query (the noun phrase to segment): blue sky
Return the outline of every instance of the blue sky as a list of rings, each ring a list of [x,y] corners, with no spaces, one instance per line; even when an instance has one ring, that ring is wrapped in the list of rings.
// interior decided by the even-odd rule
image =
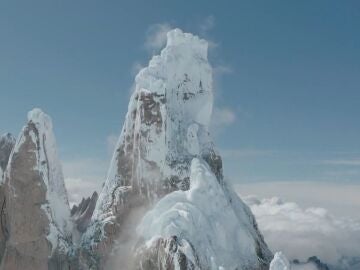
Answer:
[[[210,58],[215,70],[216,110],[213,129],[215,140],[224,157],[225,173],[233,182],[290,181],[323,181],[343,183],[360,183],[360,1],[311,1],[98,1],[31,1],[5,0],[0,3],[0,132],[18,133],[26,119],[26,112],[34,107],[40,107],[52,116],[66,176],[83,181],[97,181],[105,175],[114,139],[119,134],[127,108],[130,91],[137,68],[146,64],[152,53],[157,53],[162,42],[162,32],[174,26],[201,36],[211,41]]]

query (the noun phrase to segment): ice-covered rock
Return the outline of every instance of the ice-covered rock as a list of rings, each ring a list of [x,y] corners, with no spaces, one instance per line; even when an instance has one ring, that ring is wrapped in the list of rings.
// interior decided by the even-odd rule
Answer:
[[[166,196],[157,203],[154,208],[146,214],[138,228],[138,233],[144,243],[142,247],[138,249],[139,264],[136,269],[146,270],[153,269],[160,269],[162,265],[168,264],[164,269],[180,269],[184,270],[193,269],[265,269],[271,257],[271,253],[267,248],[257,230],[250,212],[246,205],[235,195],[219,183],[206,162],[200,159],[194,158],[191,166],[190,189],[186,191],[175,191]],[[158,243],[166,243],[166,239],[173,239],[171,248],[165,249]],[[158,263],[149,268],[148,265],[154,264],[155,258],[159,259]],[[158,252],[164,252],[166,256],[157,257]],[[172,260],[166,260],[174,253]],[[156,257],[145,256],[153,253]]]
[[[274,257],[270,264],[270,270],[291,270],[291,267],[289,262],[285,255],[281,252],[277,252],[274,256]]]
[[[102,219],[117,215],[116,207],[121,203],[122,196],[112,196],[113,192],[123,194],[123,191],[116,192],[120,187],[130,187],[133,192],[144,198],[151,199],[156,199],[171,191],[188,187],[189,167],[192,156],[202,155],[221,163],[220,159],[215,152],[208,131],[213,102],[212,81],[212,71],[207,59],[207,42],[193,35],[181,32],[178,28],[168,33],[167,46],[162,50],[161,54],[153,57],[148,66],[140,71],[135,80],[136,84],[135,90],[130,100],[128,111],[121,135],[117,144],[105,185],[100,195],[93,219]],[[221,178],[221,164],[214,164],[214,169]]]
[[[128,110],[123,128],[114,153],[106,181],[100,194],[92,220],[92,224],[83,237],[83,246],[92,246],[91,250],[97,250],[98,254],[109,254],[108,249],[116,236],[121,230],[121,224],[132,209],[154,202],[165,195],[176,190],[185,190],[189,188],[190,163],[193,158],[197,156],[206,160],[217,177],[219,182],[223,182],[222,171],[222,162],[214,147],[209,135],[209,125],[213,103],[212,78],[212,70],[207,59],[207,42],[191,34],[183,33],[179,28],[169,32],[167,36],[167,44],[160,54],[152,58],[148,66],[140,71],[135,80],[135,89],[130,99]]]
[[[55,138],[52,129],[51,119],[39,109],[35,109],[28,113],[28,121],[22,130],[11,154],[5,174],[6,218],[6,226],[7,238],[5,252],[2,262],[2,269],[67,269],[69,263],[67,256],[70,247],[72,226],[70,220],[70,211],[60,162],[58,158]]]
[[[168,210],[179,217],[179,221],[184,223],[173,234],[168,231],[158,231],[163,234],[151,243],[152,248],[143,245],[136,250],[136,254],[144,254],[143,258],[136,256],[135,261],[152,261],[151,265],[142,269],[173,269],[166,266],[177,267],[172,262],[178,261],[181,269],[194,267],[201,264],[208,266],[252,265],[250,269],[265,269],[270,263],[271,254],[258,230],[253,216],[250,211],[224,182],[222,168],[222,161],[214,146],[209,134],[209,125],[213,106],[212,69],[207,58],[207,42],[193,35],[174,29],[167,34],[167,44],[160,54],[151,59],[148,66],[140,71],[135,80],[135,90],[131,97],[124,125],[114,153],[109,171],[103,189],[100,194],[90,225],[82,237],[81,245],[83,249],[81,253],[94,264],[101,268],[109,255],[114,254],[120,238],[125,234],[136,236],[135,228],[130,232],[123,227],[133,212],[143,208],[147,209],[170,192],[170,197],[166,197],[159,202],[158,215],[163,217],[163,226],[172,226],[164,211]],[[209,169],[200,182],[195,179],[189,192],[190,184],[191,163],[194,158],[202,165],[194,166]],[[180,219],[187,210],[189,215],[196,213],[200,215],[199,220],[204,228],[197,227],[193,220]],[[177,209],[181,202],[190,207],[195,204],[191,209]],[[179,233],[181,229],[189,229],[186,239]],[[204,191],[210,187],[215,196],[215,200]],[[158,258],[161,265],[154,263],[153,256],[164,254]],[[229,226],[224,225],[223,218],[229,218]],[[211,218],[210,224],[219,228],[207,225],[206,218]],[[204,248],[209,243],[213,250]],[[157,228],[153,224],[152,233]],[[230,232],[221,232],[221,228]],[[182,257],[181,261],[173,258]],[[137,215],[138,223],[141,216]],[[201,244],[199,239],[206,241]],[[192,196],[191,201],[185,201]],[[216,255],[219,250],[222,254]],[[170,260],[169,264],[163,261]]]

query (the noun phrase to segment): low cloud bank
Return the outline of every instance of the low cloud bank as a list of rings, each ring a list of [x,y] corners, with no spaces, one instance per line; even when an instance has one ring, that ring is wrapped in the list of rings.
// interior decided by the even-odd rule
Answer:
[[[297,259],[305,261],[312,256],[316,256],[324,262],[334,265],[338,264],[345,257],[351,258],[360,257],[360,221],[347,218],[339,218],[333,215],[326,209],[317,207],[301,208],[298,204],[291,202],[284,202],[280,198],[276,197],[268,199],[260,199],[254,196],[247,196],[242,198],[250,207],[256,218],[259,226],[268,244],[273,251],[283,251],[290,260]]]

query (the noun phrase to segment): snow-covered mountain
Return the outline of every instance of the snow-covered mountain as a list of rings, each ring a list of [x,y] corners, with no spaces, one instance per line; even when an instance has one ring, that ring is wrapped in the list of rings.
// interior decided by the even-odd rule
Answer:
[[[11,153],[5,173],[4,183],[5,197],[5,222],[2,222],[2,227],[6,240],[6,245],[1,265],[2,269],[56,269],[60,265],[65,268],[69,264],[67,256],[71,245],[72,224],[70,220],[70,211],[60,162],[58,158],[55,139],[52,129],[51,119],[39,109],[34,109],[28,113],[28,121],[22,130]]]
[[[90,226],[82,237],[82,255],[94,265],[102,268],[112,255],[117,258],[117,250],[121,248],[123,235],[131,235],[131,240],[137,244],[134,248],[135,257],[131,266],[135,269],[267,269],[272,256],[257,227],[256,222],[248,207],[241,201],[223,179],[222,161],[210,137],[209,128],[213,104],[213,93],[212,70],[207,58],[208,45],[206,41],[175,28],[167,34],[167,44],[160,54],[152,58],[148,66],[140,71],[135,80],[135,90],[131,97],[125,121],[111,164],[107,178],[98,200]],[[137,236],[135,226],[126,230],[128,219],[134,219],[133,224],[139,223],[142,215],[133,215],[140,210],[144,213],[157,202],[155,208],[146,215],[139,228]]]

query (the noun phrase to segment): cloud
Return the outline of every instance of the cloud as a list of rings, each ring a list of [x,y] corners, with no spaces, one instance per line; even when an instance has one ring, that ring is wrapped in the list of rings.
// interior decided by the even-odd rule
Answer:
[[[65,184],[68,192],[70,205],[72,205],[79,202],[83,197],[87,197],[91,195],[94,191],[100,192],[103,182],[105,181],[107,169],[109,164],[107,160],[94,159],[88,158],[83,158],[85,159],[67,160],[63,162],[63,168],[65,180]]]
[[[65,178],[65,184],[68,192],[69,202],[71,206],[75,204],[77,204],[84,198],[91,196],[91,194],[95,191],[99,192],[100,191],[99,187],[99,183],[90,181],[89,180],[85,180],[81,178]]]
[[[158,24],[154,24],[149,27],[147,31],[144,46],[148,51],[152,53],[159,50],[165,46],[167,38],[167,32],[168,32],[173,28],[167,23],[162,23]]]
[[[315,255],[325,262],[335,265],[344,257],[360,257],[360,221],[346,218],[340,218],[333,215],[327,210],[323,208],[315,207],[302,208],[297,204],[293,202],[285,202],[277,197],[273,197],[269,199],[259,199],[254,196],[248,196],[243,199],[250,207],[267,242],[273,251],[283,251],[290,260],[297,259],[305,261],[310,257]]]
[[[285,182],[275,181],[270,182],[244,183],[245,184],[236,185],[236,190],[244,196],[254,194],[261,198],[264,198],[276,196],[288,201],[294,201],[302,207],[305,208],[310,208],[315,205],[327,209],[332,213],[338,216],[350,218],[355,218],[360,220],[360,184],[346,184],[339,182],[303,181],[289,181]]]
[[[221,76],[226,74],[230,74],[233,73],[233,69],[231,67],[224,65],[217,65],[213,67],[213,72],[214,76]]]
[[[199,24],[199,28],[200,32],[202,35],[206,35],[209,31],[213,29],[215,25],[215,17],[212,15],[208,15],[210,16],[205,17],[203,21]]]
[[[221,108],[217,107],[216,106],[213,110],[211,121],[211,125],[210,128],[213,134],[216,135],[220,133],[227,127],[235,122],[237,117],[236,118],[236,114],[231,108],[225,107]]]

